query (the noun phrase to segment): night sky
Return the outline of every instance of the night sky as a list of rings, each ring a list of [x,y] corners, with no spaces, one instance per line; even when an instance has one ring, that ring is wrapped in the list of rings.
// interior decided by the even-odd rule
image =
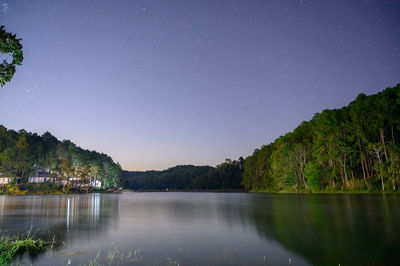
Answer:
[[[178,164],[215,165],[229,158],[250,155],[254,149],[294,129],[301,121],[311,119],[313,114],[327,108],[335,108],[345,106],[360,93],[372,94],[400,82],[400,1],[323,0],[275,1],[134,1],[0,0],[0,24],[23,40],[25,62],[17,70],[13,80],[0,90],[0,124],[16,130],[23,129],[41,134],[48,131],[60,139],[69,139],[83,148],[107,153],[126,170],[164,169]]]

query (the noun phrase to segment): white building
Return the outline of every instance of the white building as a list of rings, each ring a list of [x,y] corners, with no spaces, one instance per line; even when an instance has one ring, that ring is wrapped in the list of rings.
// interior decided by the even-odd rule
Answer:
[[[49,181],[50,182],[54,182],[56,178],[55,177],[55,176],[50,173],[46,171],[37,171],[34,176],[30,176],[29,178],[29,182],[32,183],[41,183]]]
[[[98,180],[94,180],[90,182],[90,186],[94,187],[99,188],[102,186],[102,182]]]
[[[1,173],[0,174],[0,185],[5,185],[10,183],[16,180],[18,178],[14,177],[13,177],[9,175],[5,175]]]
[[[10,183],[15,180],[15,177],[8,177],[2,176],[0,173],[0,185],[5,185]]]

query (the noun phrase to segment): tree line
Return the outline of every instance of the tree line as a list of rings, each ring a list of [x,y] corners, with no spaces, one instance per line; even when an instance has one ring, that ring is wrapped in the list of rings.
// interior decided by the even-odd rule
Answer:
[[[0,172],[5,176],[20,177],[23,184],[27,183],[29,176],[35,173],[38,169],[49,171],[65,183],[69,184],[69,178],[76,177],[81,178],[81,183],[87,183],[92,180],[99,180],[106,188],[111,187],[116,187],[120,185],[121,174],[122,170],[119,164],[114,162],[110,157],[105,154],[100,153],[83,149],[77,146],[69,140],[60,141],[49,132],[45,133],[41,136],[35,133],[30,133],[24,130],[14,131],[0,125]]]
[[[397,191],[400,185],[400,148],[399,144],[400,116],[400,84],[392,88],[387,88],[383,91],[369,96],[361,94],[347,106],[339,109],[325,110],[316,114],[310,121],[302,122],[296,129],[277,139],[272,143],[255,150],[252,155],[246,158],[244,164],[243,185],[247,190],[269,191]]]
[[[186,165],[176,166],[163,171],[146,171],[142,172],[136,171],[123,171],[123,183],[125,188],[137,190],[242,190],[243,188],[241,183],[242,179],[244,158],[240,158],[239,160],[233,160],[229,159],[215,167],[207,166],[200,166]]]
[[[387,88],[382,92],[368,96],[361,94],[347,106],[339,109],[325,110],[317,114],[309,121],[304,121],[294,130],[280,137],[270,144],[262,146],[245,159],[233,160],[229,159],[215,167],[186,165],[173,167],[163,171],[152,171],[138,172],[122,171],[120,165],[116,163],[107,155],[82,149],[68,140],[60,141],[48,132],[41,136],[21,130],[17,132],[0,125],[0,170],[1,174],[21,177],[22,182],[27,182],[28,176],[38,169],[46,169],[68,182],[69,177],[78,177],[82,179],[99,180],[107,187],[118,187],[122,182],[125,188],[140,190],[233,190],[245,189],[256,191],[291,191],[295,192],[350,191],[398,191],[400,184],[400,84],[392,88]]]

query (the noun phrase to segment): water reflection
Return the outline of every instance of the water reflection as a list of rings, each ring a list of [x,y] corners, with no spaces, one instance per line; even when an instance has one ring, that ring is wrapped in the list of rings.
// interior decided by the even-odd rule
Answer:
[[[88,195],[37,196],[18,197],[0,196],[0,228],[5,229],[10,233],[25,233],[29,230],[43,234],[49,231],[59,237],[63,236],[69,231],[73,232],[78,231],[91,231],[104,230],[110,223],[112,219],[116,219],[119,214],[119,197],[109,197],[106,199],[99,194],[90,194]]]
[[[308,264],[301,256],[293,253],[284,248],[274,239],[261,239],[254,227],[254,223],[249,221],[249,208],[251,204],[248,198],[255,195],[240,193],[137,193],[121,195],[121,202],[120,223],[125,229],[124,233],[119,230],[112,231],[112,235],[116,238],[121,246],[139,247],[146,252],[145,262],[153,263],[154,259],[168,253],[182,265],[261,265],[267,263],[276,265],[287,264],[289,259],[299,265]]]
[[[99,250],[105,251],[118,247],[121,252],[128,252],[137,249],[143,250],[141,264],[164,265],[170,261],[176,261],[183,265],[259,265],[268,264],[279,265],[291,263],[298,265],[316,264],[321,265],[400,264],[400,255],[397,251],[400,241],[400,208],[400,199],[395,196],[369,195],[296,195],[229,193],[124,193],[119,195],[109,194],[98,194],[55,196],[0,197],[0,227],[10,232],[24,232],[31,227],[50,237],[54,235],[67,244],[59,250],[49,252],[33,261],[26,261],[44,265],[64,264],[70,258],[73,264],[87,264],[89,260],[94,258]],[[71,258],[66,255],[72,253],[80,254]]]
[[[253,223],[258,233],[268,239],[275,239],[285,247],[302,256],[314,265],[359,265],[363,264],[372,265],[400,265],[400,254],[396,251],[400,241],[400,231],[398,226],[400,223],[399,200],[398,196],[365,195],[260,195],[251,199],[253,208],[249,209],[251,218],[249,221]],[[268,205],[262,204],[266,202],[270,203]],[[261,206],[265,206],[263,210]]]

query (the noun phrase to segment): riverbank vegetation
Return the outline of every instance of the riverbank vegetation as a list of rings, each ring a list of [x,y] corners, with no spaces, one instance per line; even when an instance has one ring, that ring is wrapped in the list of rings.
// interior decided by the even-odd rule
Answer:
[[[339,109],[325,110],[320,113],[315,114],[311,120],[302,123],[292,132],[278,138],[272,143],[255,150],[253,154],[245,159],[244,165],[243,184],[246,189],[256,191],[316,192],[379,192],[398,191],[400,183],[400,84],[395,87],[386,89],[379,93],[368,96],[361,94],[347,106]]]
[[[104,154],[83,149],[68,140],[59,141],[58,139],[48,132],[45,133],[41,136],[35,133],[30,133],[24,130],[14,131],[6,128],[0,125],[0,172],[3,176],[16,177],[24,184],[28,183],[29,176],[34,174],[39,169],[46,169],[54,175],[58,177],[64,185],[64,189],[69,187],[70,179],[78,179],[83,183],[89,183],[89,180],[100,180],[105,188],[116,187],[120,185],[121,169],[119,164],[114,162],[110,157]]]
[[[29,255],[34,255],[39,253],[45,251],[47,246],[46,242],[40,239],[36,239],[28,233],[25,237],[20,235],[13,236],[9,236],[5,234],[0,236],[0,265],[6,265],[10,263],[16,255],[26,253]]]
[[[45,183],[34,184],[30,183],[24,184],[9,184],[1,186],[0,187],[0,195],[12,195],[16,196],[23,195],[57,195],[64,194],[70,192],[72,192],[72,190],[68,190],[64,189],[63,188],[62,186],[57,184],[53,184],[49,182],[43,182]]]
[[[61,185],[48,182],[43,182],[45,183],[41,183],[35,184],[37,183],[15,184],[9,184],[0,186],[0,195],[11,195],[15,196],[34,195],[58,195],[74,193],[97,193],[101,192],[108,193],[113,193],[120,192],[119,189],[108,189],[92,187],[87,188],[87,186],[72,188],[67,189]]]

